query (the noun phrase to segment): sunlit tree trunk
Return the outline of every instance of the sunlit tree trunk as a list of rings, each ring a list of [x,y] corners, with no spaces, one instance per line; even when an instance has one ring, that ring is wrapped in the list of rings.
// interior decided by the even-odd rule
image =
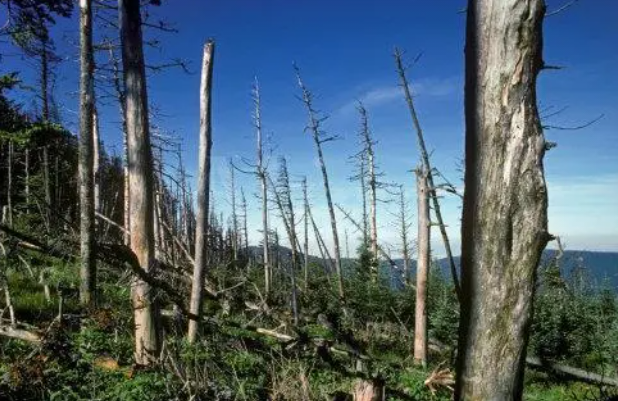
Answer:
[[[542,252],[551,236],[547,233],[547,191],[544,177],[543,158],[546,145],[537,108],[536,85],[537,76],[542,67],[542,23],[545,12],[544,0],[470,0],[467,9],[465,99],[466,131],[466,162],[464,199],[462,223],[462,285],[463,289],[455,400],[521,400],[522,394],[524,365],[537,268]]]
[[[343,276],[341,260],[341,250],[337,225],[328,174],[322,148],[324,142],[333,139],[323,137],[324,134],[321,128],[321,120],[318,116],[313,104],[313,97],[311,93],[304,84],[301,78],[299,70],[297,68],[297,80],[302,93],[302,99],[308,112],[308,125],[307,127],[311,134],[314,142],[323,179],[324,188],[331,226],[334,248],[335,268],[337,275],[337,280],[339,296],[342,301],[345,297],[343,282]]]
[[[423,168],[416,169],[417,181],[417,207],[418,219],[417,256],[416,292],[415,315],[414,344],[414,362],[425,367],[427,363],[427,290],[428,276],[430,261],[430,222],[429,193],[427,173]]]
[[[270,294],[272,283],[272,267],[269,258],[269,245],[268,202],[268,197],[267,174],[266,168],[264,162],[264,140],[262,131],[261,112],[260,94],[258,82],[256,78],[254,85],[253,92],[253,97],[255,109],[254,114],[254,122],[256,130],[257,142],[257,175],[260,182],[262,210],[262,232],[263,236],[262,241],[265,284],[265,293],[267,300]]]
[[[206,264],[207,260],[209,203],[210,197],[210,178],[212,141],[211,130],[211,97],[214,54],[214,41],[208,41],[204,47],[201,76],[200,97],[200,120],[198,185],[197,218],[194,266],[190,305],[191,316],[189,321],[188,336],[188,341],[192,343],[196,341],[199,325],[199,320],[201,316]]]
[[[130,236],[131,248],[135,254],[142,269],[148,274],[153,274],[156,268],[156,260],[154,256],[154,243],[153,220],[154,216],[153,193],[153,165],[149,126],[148,103],[142,40],[140,5],[139,0],[119,0],[118,4],[124,80],[126,100],[127,144],[130,199]],[[156,362],[159,355],[161,342],[159,315],[153,287],[139,277],[134,277],[132,284],[132,301],[134,312],[135,334],[135,360],[138,365],[150,365]]]
[[[94,234],[95,226],[94,159],[94,127],[95,123],[94,104],[94,60],[92,38],[92,0],[80,0],[80,115],[79,160],[80,225],[81,272],[80,291],[80,302],[86,306],[93,306],[95,302],[96,278],[96,267]]]

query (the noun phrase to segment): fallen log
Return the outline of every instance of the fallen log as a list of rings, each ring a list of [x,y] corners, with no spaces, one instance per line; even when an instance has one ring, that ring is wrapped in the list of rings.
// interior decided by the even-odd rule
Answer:
[[[535,356],[530,356],[526,358],[526,363],[530,366],[550,371],[579,380],[590,383],[594,383],[618,387],[618,378],[605,376],[600,374],[589,372],[585,370],[561,364],[544,361]]]
[[[6,337],[17,339],[36,344],[40,344],[42,339],[41,335],[33,331],[31,331],[15,328],[8,326],[0,326],[0,335]]]

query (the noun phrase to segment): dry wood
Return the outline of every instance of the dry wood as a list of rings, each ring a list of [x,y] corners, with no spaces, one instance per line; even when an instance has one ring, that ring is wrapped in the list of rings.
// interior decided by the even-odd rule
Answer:
[[[542,27],[545,5],[543,0],[470,0],[467,12],[465,99],[466,130],[465,184],[462,226],[462,249],[461,264],[463,293],[457,367],[456,400],[521,400],[523,390],[523,374],[536,271],[542,252],[551,236],[547,233],[547,194],[543,165],[545,142],[537,107],[536,88],[537,77],[542,65]]]
[[[92,306],[95,304],[96,276],[95,243],[94,239],[95,231],[95,188],[94,153],[95,149],[94,140],[95,129],[94,82],[94,60],[92,38],[92,0],[80,0],[80,125],[79,148],[79,184],[80,206],[80,242],[81,256],[80,279],[80,301],[82,305]]]
[[[210,180],[212,137],[211,130],[211,99],[214,53],[215,46],[214,41],[210,40],[204,46],[200,92],[200,119],[199,152],[198,192],[196,230],[196,242],[195,259],[190,304],[190,313],[197,317],[189,320],[188,340],[191,343],[196,341],[202,306],[205,269],[206,269],[208,244],[207,238],[208,222],[208,213],[210,205]]]
[[[127,126],[128,162],[130,202],[130,219],[131,247],[142,270],[148,274],[153,274],[157,268],[154,252],[154,235],[153,228],[154,216],[153,193],[153,169],[149,122],[147,92],[142,40],[140,2],[136,0],[118,0],[119,20],[126,102],[125,113]],[[136,276],[132,283],[132,302],[134,311],[135,331],[135,360],[138,365],[150,365],[156,362],[160,352],[161,336],[158,308],[155,301],[154,290],[142,277]]]

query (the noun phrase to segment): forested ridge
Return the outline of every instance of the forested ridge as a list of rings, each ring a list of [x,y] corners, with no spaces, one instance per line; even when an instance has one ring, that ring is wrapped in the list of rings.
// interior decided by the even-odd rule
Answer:
[[[36,86],[24,81],[21,71],[0,70],[0,400],[607,400],[618,399],[618,306],[614,260],[563,248],[560,237],[548,228],[544,157],[556,144],[547,140],[537,106],[536,79],[545,69],[542,23],[548,12],[543,0],[469,0],[466,11],[465,110],[466,130],[463,192],[443,175],[432,159],[432,132],[425,132],[409,67],[418,61],[396,48],[393,55],[393,79],[398,82],[410,116],[408,135],[415,139],[420,157],[410,156],[416,188],[388,181],[380,167],[379,141],[372,129],[371,108],[358,101],[358,151],[349,157],[354,166],[361,214],[345,209],[331,193],[332,174],[323,147],[336,146],[337,135],[327,131],[320,101],[300,64],[292,67],[298,105],[306,115],[299,123],[315,152],[315,165],[301,167],[319,169],[319,193],[310,193],[301,168],[271,147],[259,77],[248,84],[255,155],[250,158],[230,158],[226,188],[213,185],[211,171],[218,132],[213,129],[212,85],[217,83],[217,41],[208,39],[201,50],[199,130],[185,146],[199,155],[197,166],[186,166],[179,142],[154,125],[147,85],[152,69],[187,68],[181,59],[153,67],[143,49],[153,44],[146,29],[172,35],[175,28],[151,20],[149,10],[160,5],[158,1],[118,0],[0,0],[9,18],[0,35],[21,51],[37,72]],[[79,79],[78,131],[61,118],[54,92],[54,70],[61,60],[51,35],[57,20],[75,17],[79,51],[74,73]],[[101,137],[98,107],[116,105],[123,138],[122,153],[108,148]],[[447,195],[462,203],[462,250],[450,241],[441,205]],[[399,243],[385,243],[377,215],[385,196],[398,211],[391,218]],[[239,186],[237,175],[249,175],[255,182],[254,189]],[[430,249],[435,240],[443,244],[447,256],[441,259]],[[249,213],[259,213],[259,227],[249,227]],[[328,211],[323,222],[313,216],[318,206]],[[360,238],[358,249],[349,249],[349,234]],[[248,198],[254,192],[258,209],[248,209]],[[342,229],[343,221],[355,228],[354,234]],[[557,250],[544,250],[554,240]],[[261,237],[249,241],[250,230]],[[214,202],[225,197],[226,207]]]

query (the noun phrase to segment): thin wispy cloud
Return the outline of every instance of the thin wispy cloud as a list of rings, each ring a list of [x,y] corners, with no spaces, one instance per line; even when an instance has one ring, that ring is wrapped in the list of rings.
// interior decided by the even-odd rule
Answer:
[[[359,100],[367,107],[372,108],[379,107],[391,104],[397,101],[404,101],[404,96],[401,87],[397,85],[385,85],[372,88],[361,93],[352,100],[344,104],[338,111],[342,114],[347,114],[355,111]],[[460,77],[437,78],[432,77],[417,80],[409,85],[414,97],[415,96],[432,97],[436,98],[454,95],[461,89],[461,81]]]

